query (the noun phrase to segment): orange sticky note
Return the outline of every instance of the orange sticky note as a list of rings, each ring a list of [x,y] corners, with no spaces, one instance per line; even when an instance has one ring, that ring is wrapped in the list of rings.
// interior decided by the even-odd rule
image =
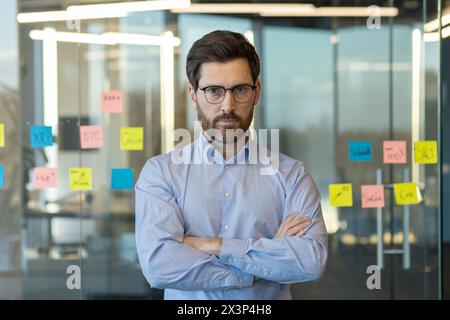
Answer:
[[[361,194],[362,208],[381,208],[385,206],[384,190],[384,186],[382,185],[362,185],[361,188]]]
[[[57,169],[55,168],[38,167],[34,169],[34,186],[36,189],[55,188],[57,185]]]
[[[434,164],[438,163],[438,154],[437,141],[433,140],[434,141],[418,141],[414,143],[414,157],[415,163],[428,164]]]
[[[80,126],[80,140],[81,148],[84,149],[100,148],[103,147],[103,136],[102,127],[99,125],[90,125],[86,126]]]
[[[114,91],[103,91],[101,94],[101,111],[104,113],[121,113],[123,110],[123,95],[122,91],[118,90]]]
[[[342,207],[349,207],[353,206],[352,189],[352,184],[330,184],[329,186],[330,202],[331,206]]]
[[[406,141],[384,141],[383,144],[383,159],[384,163],[391,164],[406,164],[407,162],[407,152]]]

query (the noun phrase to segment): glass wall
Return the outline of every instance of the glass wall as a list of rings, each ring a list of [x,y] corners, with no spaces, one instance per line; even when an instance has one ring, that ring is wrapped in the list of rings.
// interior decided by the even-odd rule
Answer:
[[[171,149],[171,132],[177,128],[192,129],[197,116],[188,101],[185,67],[186,56],[193,42],[212,30],[225,29],[243,33],[256,46],[261,58],[262,99],[256,110],[254,128],[280,129],[280,151],[303,162],[313,177],[322,196],[322,208],[329,236],[329,258],[326,272],[318,282],[294,285],[292,289],[294,299],[438,299],[439,293],[440,165],[419,165],[413,162],[414,141],[439,140],[440,38],[425,30],[426,25],[440,16],[441,1],[417,1],[417,7],[407,8],[394,1],[383,1],[384,6],[399,6],[399,14],[392,18],[382,17],[378,27],[369,26],[367,17],[266,17],[244,14],[175,13],[168,10],[136,12],[120,17],[81,20],[16,23],[16,13],[66,9],[59,4],[50,8],[40,1],[5,0],[0,5],[2,41],[0,45],[0,124],[4,125],[4,147],[0,145],[0,180],[5,182],[0,194],[0,298],[13,299],[161,299],[163,291],[148,286],[139,267],[134,236],[134,183],[146,159]],[[392,183],[416,182],[425,201],[406,207],[395,204]],[[382,210],[361,208],[361,185],[384,183],[386,204]],[[383,160],[383,141],[407,141],[407,164],[386,164]],[[331,206],[329,185],[336,183],[351,183],[353,187],[353,207]],[[373,158],[370,162],[349,161],[349,141],[372,142]],[[367,288],[367,267],[382,264],[380,291]],[[70,5],[87,4],[83,1],[71,1]],[[377,182],[377,169],[382,175]]]

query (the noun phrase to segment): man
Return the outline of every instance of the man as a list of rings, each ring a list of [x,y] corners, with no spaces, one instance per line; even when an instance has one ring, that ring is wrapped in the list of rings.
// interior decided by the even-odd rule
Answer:
[[[186,69],[189,80],[189,94],[203,129],[198,139],[181,149],[192,157],[208,155],[210,161],[201,164],[176,162],[174,156],[179,150],[157,156],[147,161],[136,184],[136,241],[141,267],[146,278],[153,287],[165,289],[165,299],[291,299],[290,284],[318,279],[325,268],[327,256],[327,236],[320,207],[320,195],[311,177],[305,170],[302,163],[279,153],[279,167],[273,166],[273,174],[261,174],[261,168],[267,164],[267,157],[251,165],[248,130],[252,121],[254,107],[259,101],[261,88],[259,79],[260,63],[254,47],[240,34],[227,31],[216,31],[206,35],[194,43],[188,55]]]

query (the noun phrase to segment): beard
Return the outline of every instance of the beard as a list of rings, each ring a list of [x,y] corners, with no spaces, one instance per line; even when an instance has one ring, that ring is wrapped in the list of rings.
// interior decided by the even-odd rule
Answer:
[[[243,135],[250,127],[252,120],[253,120],[254,104],[252,105],[251,110],[248,116],[244,119],[234,113],[233,111],[229,113],[224,113],[212,119],[206,117],[205,113],[202,110],[197,101],[196,103],[197,107],[198,120],[201,122],[202,129],[206,132],[214,130],[220,132],[219,137],[217,134],[213,134],[212,139],[218,142],[224,143],[233,143]],[[223,126],[218,126],[217,123],[222,120],[237,120],[237,128],[235,125]]]

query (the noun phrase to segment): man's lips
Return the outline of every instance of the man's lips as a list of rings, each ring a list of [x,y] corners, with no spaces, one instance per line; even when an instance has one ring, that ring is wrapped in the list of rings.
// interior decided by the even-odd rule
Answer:
[[[237,119],[221,119],[216,122],[218,123],[223,123],[227,124],[239,122],[238,121]]]

